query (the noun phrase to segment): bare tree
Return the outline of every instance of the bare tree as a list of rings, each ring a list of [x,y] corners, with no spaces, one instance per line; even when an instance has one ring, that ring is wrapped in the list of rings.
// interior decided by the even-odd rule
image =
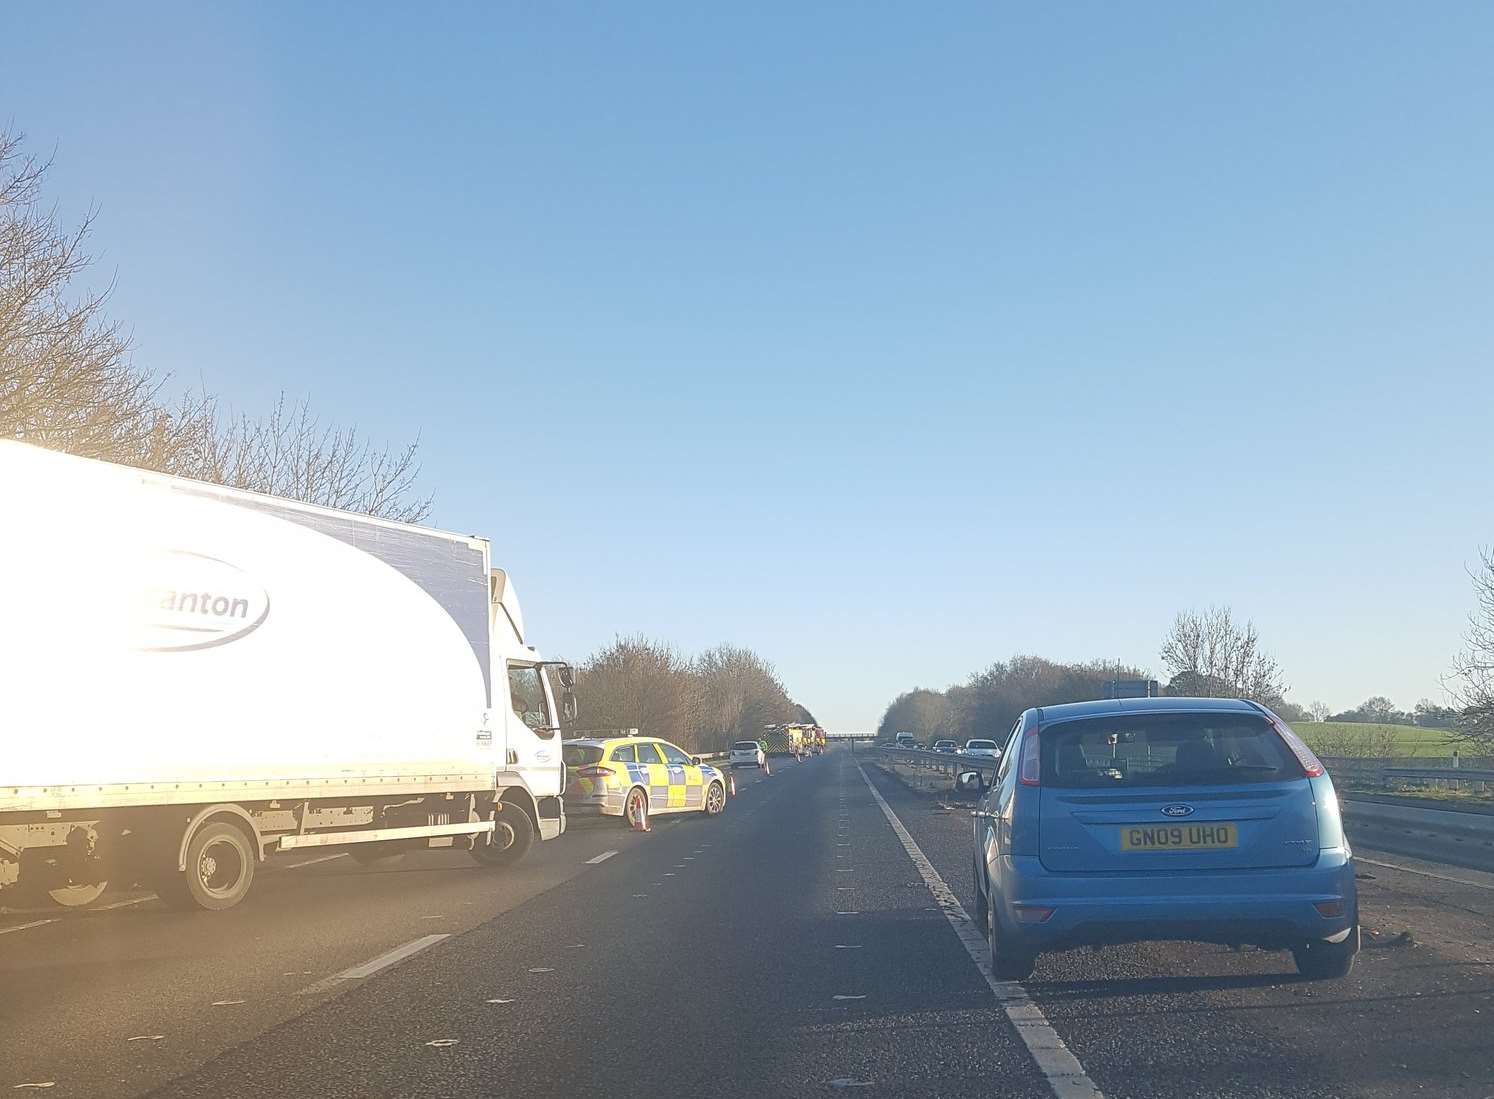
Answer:
[[[797,718],[794,706],[771,664],[752,650],[723,643],[697,656],[691,665],[697,700],[696,714],[698,725],[694,737],[696,746],[702,750],[722,749],[734,739],[757,739],[764,725]]]
[[[93,262],[85,246],[97,211],[90,210],[75,228],[64,227],[55,210],[42,205],[41,190],[50,162],[23,153],[21,135],[0,130],[0,436],[91,458],[103,459],[415,523],[429,516],[431,499],[416,493],[418,440],[400,449],[375,447],[354,429],[324,424],[305,401],[290,407],[283,395],[267,418],[221,416],[216,399],[204,392],[188,393],[175,408],[163,407],[158,398],[162,382],[134,365],[124,329],[103,315],[108,292],[74,291],[74,285]]]
[[[1315,722],[1321,722],[1326,721],[1332,709],[1324,702],[1320,700],[1313,700],[1309,705],[1307,709],[1311,719]]]
[[[1469,571],[1474,587],[1476,605],[1469,618],[1464,647],[1454,659],[1451,670],[1443,679],[1443,685],[1454,704],[1461,712],[1454,725],[1453,733],[1460,738],[1481,746],[1494,745],[1494,549],[1486,548],[1480,551],[1480,564]]]
[[[172,443],[158,456],[165,471],[203,480],[405,522],[420,522],[430,514],[431,497],[416,495],[418,439],[400,449],[378,448],[353,429],[323,423],[305,399],[291,406],[283,393],[267,417],[222,416],[215,399],[204,393],[187,395],[175,411],[161,414],[157,420],[168,423]]]
[[[1212,607],[1203,612],[1187,611],[1179,613],[1161,648],[1161,660],[1171,673],[1170,693],[1208,697],[1241,697],[1272,705],[1281,701],[1286,689],[1278,662],[1262,650],[1253,622],[1236,624],[1229,607]]]
[[[108,292],[75,291],[74,284],[93,262],[86,245],[96,212],[91,209],[74,228],[63,226],[55,209],[42,205],[41,188],[51,161],[23,153],[21,134],[0,130],[0,436],[86,456],[138,463],[155,423],[157,381],[131,363],[127,334],[103,315]]]
[[[577,690],[586,711],[587,726],[602,729],[637,728],[642,734],[661,737],[692,749],[697,698],[688,664],[672,645],[640,637],[619,638],[590,657],[579,670]]]

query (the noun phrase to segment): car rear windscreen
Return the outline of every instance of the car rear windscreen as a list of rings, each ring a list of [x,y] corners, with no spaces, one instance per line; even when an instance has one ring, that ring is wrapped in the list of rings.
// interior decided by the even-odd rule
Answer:
[[[1246,784],[1302,777],[1301,768],[1273,727],[1263,719],[1244,715],[1207,713],[1201,714],[1137,714],[1062,723],[1040,730],[1042,785],[1064,788],[1109,788]]]
[[[759,744],[754,741],[743,741],[732,744],[732,750],[751,751],[755,751],[759,749]]]
[[[994,741],[986,740],[972,740],[967,742],[966,749],[994,749],[996,746]]]
[[[603,748],[587,745],[565,745],[563,749],[563,759],[566,766],[582,766],[596,763],[602,759]]]

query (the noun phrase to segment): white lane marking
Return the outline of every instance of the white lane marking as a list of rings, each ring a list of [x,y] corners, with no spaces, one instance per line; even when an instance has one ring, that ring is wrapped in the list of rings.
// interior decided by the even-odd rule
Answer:
[[[854,868],[836,868],[834,872],[841,873],[847,873],[854,872]]]
[[[554,972],[553,967],[531,967],[527,971],[532,974],[537,974]]]
[[[605,861],[619,853],[617,850],[609,850],[585,861],[590,865],[595,865]]]
[[[834,948],[837,949],[861,949],[863,944],[836,944]]]
[[[13,1085],[13,1090],[29,1089],[48,1089],[55,1086],[55,1081],[46,1081],[44,1082],[38,1082],[22,1083]]]
[[[317,982],[299,991],[297,995],[315,995],[335,987],[343,981],[364,979],[450,937],[448,933],[438,933],[417,938],[372,959]]]
[[[288,864],[286,868],[291,869],[300,868],[330,861],[343,857],[347,852],[337,852],[294,863]]]
[[[460,1044],[458,1039],[445,1038],[430,1040],[425,1043],[426,1046],[438,1048],[448,1048]]]
[[[835,910],[834,914],[840,916],[856,915],[859,914],[859,910]]]
[[[243,999],[230,999],[211,1002],[211,1006],[215,1007],[222,1006],[237,1006],[247,1002]]]
[[[106,905],[98,906],[92,906],[88,911],[106,911],[123,908],[145,903],[156,898],[153,894],[147,896],[114,902]]]
[[[150,1041],[158,1041],[163,1040],[165,1036],[160,1034],[152,1035],[139,1035],[130,1037],[126,1039],[127,1042]]]
[[[57,922],[57,918],[51,918],[47,919],[43,919],[8,927],[0,928],[0,935],[21,931]]]
[[[1494,890],[1494,884],[1477,882],[1462,878],[1454,877],[1417,869],[1398,864],[1369,859],[1356,855],[1353,862],[1387,868],[1448,882],[1488,890]]]
[[[850,995],[837,994],[832,997],[837,1001],[846,1001],[863,1000],[867,998],[866,994],[858,995]]]
[[[923,878],[926,885],[1030,1053],[1058,1099],[1104,1099],[1102,1094],[1020,983],[996,979],[990,971],[986,941],[965,912],[958,900],[858,763],[863,780]]]
[[[484,1001],[489,1004],[506,1005],[515,1002],[513,999],[493,998]]]

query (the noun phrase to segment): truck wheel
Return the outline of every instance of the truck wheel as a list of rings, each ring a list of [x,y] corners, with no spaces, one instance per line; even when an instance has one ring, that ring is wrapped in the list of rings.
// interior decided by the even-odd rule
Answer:
[[[187,848],[185,872],[172,869],[164,872],[152,883],[161,900],[171,907],[184,909],[197,908],[213,911],[223,910],[236,906],[247,895],[254,877],[256,857],[252,846],[242,830],[233,824],[220,820],[207,822],[193,834]]]
[[[499,801],[494,807],[493,814],[496,829],[487,843],[478,843],[471,850],[472,857],[482,865],[495,868],[513,865],[522,859],[533,845],[535,838],[534,825],[529,817],[520,806]]]
[[[706,789],[704,804],[704,811],[707,816],[715,816],[723,812],[726,806],[726,798],[724,789],[721,783],[713,781]]]
[[[28,883],[24,879],[12,892],[7,894],[7,903],[21,908],[51,906],[66,908],[83,907],[94,902],[107,888],[107,882],[87,883],[69,883],[51,886]]]

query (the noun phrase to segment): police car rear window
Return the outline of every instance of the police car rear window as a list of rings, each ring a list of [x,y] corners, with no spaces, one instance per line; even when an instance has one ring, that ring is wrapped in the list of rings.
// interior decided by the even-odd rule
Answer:
[[[596,746],[582,745],[565,745],[562,751],[564,763],[568,766],[582,766],[598,762],[602,756],[602,749]]]

